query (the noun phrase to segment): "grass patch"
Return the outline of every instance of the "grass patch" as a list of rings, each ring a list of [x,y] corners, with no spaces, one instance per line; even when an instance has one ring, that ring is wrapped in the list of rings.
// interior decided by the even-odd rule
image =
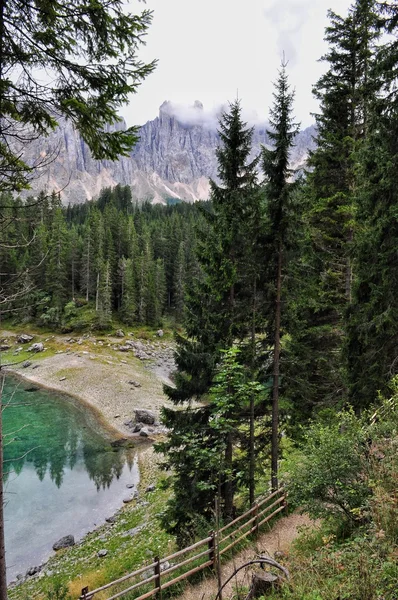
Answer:
[[[56,352],[56,347],[52,344],[46,344],[45,349],[41,352],[37,352],[35,353],[27,351],[28,345],[19,353],[15,354],[15,348],[21,346],[17,346],[8,350],[1,352],[1,362],[2,366],[6,367],[7,365],[12,366],[15,368],[22,365],[23,362],[28,361],[41,361],[45,359],[53,356]]]
[[[147,326],[139,324],[130,325],[122,322],[114,314],[111,324],[104,329],[99,329],[97,326],[98,315],[93,302],[86,303],[84,299],[79,304],[72,315],[64,319],[61,324],[50,326],[45,324],[41,325],[33,319],[22,324],[14,318],[10,318],[3,321],[3,328],[16,334],[23,333],[30,333],[41,336],[46,336],[58,333],[77,336],[93,332],[104,338],[108,336],[113,336],[117,330],[122,330],[126,333],[132,333],[134,337],[148,340],[152,340],[157,337],[157,331],[162,328],[164,335],[162,339],[166,341],[172,340],[174,331],[176,327],[172,319],[165,317],[162,320],[162,324],[157,326]]]
[[[270,596],[271,599],[306,600],[336,600],[336,598],[354,600],[396,600],[396,584],[398,580],[398,570],[396,550],[383,542],[366,529],[358,530],[355,536],[342,543],[337,541],[329,529],[321,529],[312,533],[304,532],[293,545],[293,549],[286,564],[292,575],[291,585],[284,587]]]

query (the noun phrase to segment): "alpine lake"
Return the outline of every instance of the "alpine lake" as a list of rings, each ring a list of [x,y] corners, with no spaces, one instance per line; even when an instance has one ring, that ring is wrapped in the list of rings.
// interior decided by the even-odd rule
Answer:
[[[110,435],[88,408],[69,396],[59,395],[7,376],[2,396],[3,412],[4,455],[5,527],[7,571],[7,580],[11,581],[19,574],[24,575],[29,568],[39,565],[51,555],[53,544],[62,537],[71,534],[77,540],[102,523],[122,506],[123,500],[137,489],[139,478],[137,448],[112,448]]]

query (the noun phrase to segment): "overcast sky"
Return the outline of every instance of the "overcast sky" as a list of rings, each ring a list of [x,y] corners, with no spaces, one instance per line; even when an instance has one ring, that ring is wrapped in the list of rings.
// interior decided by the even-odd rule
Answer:
[[[155,118],[163,101],[168,100],[180,106],[189,106],[199,99],[208,113],[214,113],[223,105],[239,96],[248,121],[267,120],[269,107],[272,102],[272,82],[276,79],[283,52],[288,62],[288,72],[291,84],[296,89],[295,116],[305,127],[313,121],[309,113],[318,110],[310,89],[325,69],[325,64],[317,62],[327,48],[323,40],[325,27],[328,22],[326,14],[329,8],[345,17],[352,0],[200,0],[147,0],[146,7],[154,11],[153,21],[146,39],[146,46],[139,51],[143,60],[160,59],[156,71],[147,78],[122,114],[129,125],[142,124]],[[144,5],[135,1],[130,3],[133,11],[138,12]]]

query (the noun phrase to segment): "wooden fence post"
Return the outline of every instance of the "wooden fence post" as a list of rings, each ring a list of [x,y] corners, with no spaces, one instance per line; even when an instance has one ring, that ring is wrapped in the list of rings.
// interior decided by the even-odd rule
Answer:
[[[215,571],[217,575],[218,586],[219,590],[219,600],[223,600],[222,597],[222,592],[220,589],[222,584],[221,577],[221,571],[220,548],[220,541],[218,521],[217,522],[217,532],[214,533],[214,550],[215,560],[214,558]]]
[[[286,516],[289,512],[289,507],[287,497],[287,493],[284,494],[284,499],[283,503],[284,507],[284,512],[285,510]]]
[[[89,589],[87,585],[86,587],[82,588],[81,593],[80,599],[82,600],[86,600],[87,595],[89,591]]]
[[[259,530],[259,522],[258,515],[259,507],[257,502],[255,505],[255,512],[254,510],[255,516],[255,522],[254,520],[255,526],[255,535],[258,536]]]
[[[162,599],[161,580],[161,568],[160,559],[157,555],[154,559],[154,573],[156,576],[155,581],[154,579],[155,584],[155,588],[159,588],[159,592],[158,592],[157,596],[160,600]]]
[[[208,533],[211,538],[208,543],[209,553],[209,560],[213,562],[212,563],[211,569],[215,571],[215,560],[216,556],[215,551],[215,533],[213,529],[212,531]]]

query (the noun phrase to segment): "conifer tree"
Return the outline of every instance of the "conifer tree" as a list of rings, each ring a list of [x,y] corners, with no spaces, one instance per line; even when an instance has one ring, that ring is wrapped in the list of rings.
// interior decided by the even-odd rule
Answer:
[[[230,105],[230,111],[221,116],[219,133],[222,145],[217,151],[219,177],[222,185],[211,182],[212,200],[212,212],[203,212],[204,220],[198,247],[198,260],[201,270],[187,299],[186,337],[178,336],[176,358],[178,370],[175,377],[176,388],[166,387],[166,392],[175,404],[188,402],[207,393],[211,385],[217,364],[221,357],[221,349],[231,347],[234,341],[243,340],[250,329],[250,295],[246,283],[246,269],[249,250],[255,242],[250,226],[252,222],[251,216],[259,199],[256,168],[259,159],[250,160],[252,129],[247,129],[242,120],[240,103],[236,101]],[[202,490],[202,476],[208,467],[205,460],[201,463],[200,458],[210,451],[215,433],[206,423],[212,410],[201,411],[201,429],[192,428],[192,412],[189,408],[183,411],[168,409],[164,411],[164,422],[171,431],[170,438],[160,447],[174,471],[173,481],[174,489],[179,506],[174,502],[169,505],[168,514],[174,530],[182,531],[192,523],[192,510],[199,514],[208,515],[215,492]],[[220,482],[222,498],[222,511],[225,516],[232,516],[236,476],[232,465],[233,455],[233,435],[226,434],[222,463],[224,467]],[[197,460],[195,468],[181,450],[188,436],[197,453]],[[186,501],[179,492],[182,487],[187,488],[196,505],[182,505]],[[237,415],[241,411],[237,405]]]
[[[80,275],[81,287],[81,291],[85,296],[86,302],[89,301],[92,284],[93,262],[93,252],[91,240],[91,230],[90,225],[88,222],[84,228],[82,239],[82,245],[81,270]]]
[[[153,275],[152,268],[153,263],[152,254],[152,250],[148,230],[143,235],[143,247],[140,254],[138,264],[138,272],[137,281],[138,291],[137,312],[139,322],[147,324],[148,320],[148,316],[152,311],[152,306],[154,301],[153,294],[151,297],[151,276]]]
[[[242,120],[240,103],[237,101],[230,105],[230,112],[223,115],[220,121],[220,137],[222,145],[217,149],[218,171],[221,185],[211,182],[212,211],[203,211],[204,220],[198,234],[197,256],[201,271],[187,299],[188,315],[185,324],[187,338],[178,337],[176,390],[166,389],[172,401],[181,402],[203,395],[211,383],[214,367],[219,357],[219,350],[230,346],[234,340],[244,338],[247,331],[247,287],[243,283],[248,247],[255,243],[247,226],[252,209],[253,198],[259,202],[257,175],[258,158],[250,161],[252,129],[247,129]]]
[[[123,257],[119,261],[119,273],[121,292],[121,303],[120,312],[123,322],[130,325],[134,323],[136,315],[136,285],[134,274],[132,259]]]
[[[396,88],[396,75],[398,71],[398,55],[396,37],[398,29],[398,3],[378,3],[379,20],[382,30],[393,37],[386,37],[377,54],[372,76],[378,94],[373,100],[368,120],[368,135],[359,157],[360,161],[358,195],[358,231],[354,246],[354,256],[356,271],[353,299],[348,315],[348,337],[346,349],[350,401],[359,409],[373,403],[379,391],[386,394],[390,379],[397,374],[398,339],[396,328],[398,313],[397,293],[398,275],[396,253],[398,234],[396,209],[398,201],[398,96]]]
[[[97,325],[101,330],[110,327],[112,320],[112,275],[109,261],[104,261],[99,265],[98,276],[97,309]]]
[[[38,3],[30,0],[10,0],[0,5],[0,110],[2,121],[0,125],[0,189],[5,190],[19,190],[27,187],[34,169],[23,162],[21,146],[55,129],[61,116],[71,121],[89,146],[95,158],[116,160],[120,155],[127,155],[137,140],[135,127],[109,129],[109,125],[121,121],[117,110],[127,103],[128,94],[136,92],[139,85],[154,69],[155,62],[146,64],[138,60],[137,52],[151,21],[151,12],[146,10],[136,15],[129,13],[119,0],[99,1],[94,4],[79,0],[70,3],[59,0]],[[40,76],[41,72],[49,73],[48,81]]]
[[[54,210],[51,229],[49,233],[48,252],[46,270],[46,288],[50,293],[52,297],[52,306],[61,311],[65,302],[68,292],[66,288],[67,278],[67,233],[64,215],[60,207]]]
[[[69,237],[68,268],[69,272],[70,292],[70,296],[73,300],[76,296],[77,291],[79,288],[79,259],[81,255],[81,241],[76,227],[72,226],[70,230]]]
[[[175,314],[177,321],[182,321],[185,302],[185,288],[186,266],[186,260],[184,242],[180,242],[175,267],[175,271],[173,284],[174,290],[174,304]]]
[[[271,476],[272,488],[274,492],[278,487],[279,408],[281,336],[282,318],[282,278],[287,269],[286,260],[289,222],[288,218],[291,192],[294,184],[289,181],[292,175],[289,165],[289,156],[295,136],[298,132],[298,125],[293,122],[292,112],[294,93],[289,91],[288,78],[286,72],[286,63],[282,63],[278,79],[275,85],[274,104],[270,112],[270,125],[272,129],[267,132],[274,147],[270,150],[264,147],[262,153],[262,166],[265,176],[267,204],[267,218],[268,236],[267,245],[269,249],[268,263],[266,267],[269,273],[269,279],[272,284],[269,296],[269,314],[267,330],[267,343],[272,345],[272,379],[273,383],[272,400]]]
[[[43,284],[46,280],[46,268],[47,264],[46,259],[48,255],[49,230],[43,222],[37,225],[34,236],[34,241],[31,246],[29,254],[29,259],[28,263],[32,274],[32,279],[33,285],[36,289],[41,290],[43,289]]]
[[[305,193],[300,202],[307,231],[296,276],[301,276],[295,309],[296,321],[289,350],[289,376],[287,396],[292,403],[293,421],[308,419],[317,407],[334,406],[346,397],[345,368],[342,354],[345,332],[345,313],[351,301],[355,265],[352,261],[352,248],[355,238],[357,207],[357,171],[358,155],[366,133],[369,109],[374,93],[374,80],[371,74],[375,40],[378,36],[375,26],[374,2],[370,0],[357,0],[345,19],[329,11],[330,24],[325,31],[329,48],[322,60],[328,63],[328,69],[314,87],[314,94],[320,102],[321,112],[316,115],[317,131],[317,147],[310,157],[311,171],[308,175]]]
[[[164,263],[162,259],[158,258],[154,264],[155,302],[155,325],[161,325],[161,317],[162,317],[166,299],[166,279]]]
[[[101,213],[95,209],[90,212],[89,218],[90,228],[90,250],[92,259],[91,263],[92,267],[91,272],[90,279],[92,294],[95,298],[95,306],[97,312],[100,308],[101,285],[102,281],[101,274],[104,270],[104,247],[105,235],[103,219]]]

